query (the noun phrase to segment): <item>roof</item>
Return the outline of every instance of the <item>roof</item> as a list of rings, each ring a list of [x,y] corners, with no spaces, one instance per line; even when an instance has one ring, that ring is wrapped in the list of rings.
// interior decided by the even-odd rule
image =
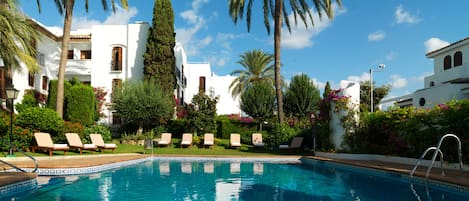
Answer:
[[[467,43],[469,43],[469,37],[467,37],[463,39],[455,42],[451,44],[438,49],[432,51],[427,53],[426,54],[427,57],[432,58],[439,54],[440,53],[447,50],[451,48],[458,47]]]

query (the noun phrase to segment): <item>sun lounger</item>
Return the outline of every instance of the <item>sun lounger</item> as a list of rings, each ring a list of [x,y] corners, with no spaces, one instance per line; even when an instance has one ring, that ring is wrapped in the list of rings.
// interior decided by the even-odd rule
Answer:
[[[34,135],[37,143],[37,147],[40,149],[43,149],[48,151],[50,157],[51,155],[52,157],[53,151],[59,150],[64,151],[64,155],[66,155],[66,154],[69,149],[70,148],[66,145],[68,144],[54,144],[51,138],[49,133],[35,133]]]
[[[188,147],[192,146],[192,140],[193,138],[191,133],[184,133],[182,137],[181,143],[180,145],[181,147],[188,146]]]
[[[206,146],[210,147],[214,145],[214,135],[211,133],[205,133],[204,136],[204,147]]]
[[[92,144],[83,144],[78,134],[76,133],[66,133],[66,138],[68,142],[69,147],[74,148],[79,150],[80,154],[82,154],[82,150],[91,150],[95,151],[98,147],[96,145]]]
[[[291,142],[290,145],[279,145],[279,149],[290,149],[290,150],[302,148],[301,147],[303,141],[303,137],[294,137]]]
[[[230,147],[233,148],[241,147],[240,134],[234,133],[233,132],[230,136]]]
[[[161,138],[158,142],[158,146],[167,146],[171,144],[171,138],[172,134],[170,133],[162,133]]]
[[[265,144],[263,143],[262,138],[262,134],[260,133],[253,133],[252,136],[252,142],[254,147],[264,147]]]
[[[104,149],[111,149],[113,152],[117,147],[117,145],[115,144],[109,143],[105,143],[101,135],[102,134],[90,134],[90,138],[93,145],[94,144],[99,148],[101,152],[104,152]]]

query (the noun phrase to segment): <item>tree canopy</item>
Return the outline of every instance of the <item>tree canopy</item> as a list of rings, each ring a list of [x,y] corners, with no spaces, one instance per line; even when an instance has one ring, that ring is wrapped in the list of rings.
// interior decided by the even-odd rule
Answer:
[[[314,82],[310,79],[308,75],[304,74],[294,75],[286,91],[285,96],[285,109],[287,114],[291,115],[300,119],[305,117],[309,117],[310,113],[315,112],[318,108],[318,103],[320,99],[319,91],[314,84]]]
[[[234,79],[230,85],[230,89],[233,97],[237,97],[245,91],[255,83],[258,82],[266,81],[272,85],[274,82],[274,69],[273,62],[274,58],[272,54],[267,53],[262,50],[257,49],[255,50],[248,51],[239,56],[242,58],[237,63],[241,65],[244,69],[235,70],[231,72],[231,75],[238,76],[238,77]]]
[[[113,101],[112,107],[122,119],[124,123],[132,123],[138,125],[141,129],[146,123],[155,124],[160,124],[165,122],[171,118],[174,112],[174,108],[175,104],[173,99],[167,96],[162,92],[161,88],[153,83],[146,81],[129,81],[123,83],[122,88],[118,89],[113,92],[112,103]]]

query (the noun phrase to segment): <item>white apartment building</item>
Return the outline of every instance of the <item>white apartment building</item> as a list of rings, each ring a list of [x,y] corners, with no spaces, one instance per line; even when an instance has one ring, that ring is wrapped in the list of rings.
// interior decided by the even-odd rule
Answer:
[[[384,104],[394,102],[400,107],[407,107],[412,106],[418,108],[432,108],[438,104],[447,102],[451,100],[460,100],[469,98],[469,38],[465,38],[442,48],[432,51],[426,54],[427,58],[433,59],[433,64],[434,74],[424,78],[424,88],[418,90],[411,94],[381,101],[381,104]]]
[[[111,94],[114,87],[121,85],[123,81],[134,79],[143,80],[143,56],[145,52],[149,26],[146,22],[137,22],[132,24],[122,25],[95,25],[86,30],[72,31],[70,40],[65,78],[71,80],[74,76],[84,83],[96,87],[103,88],[107,93],[104,106],[111,104]],[[239,103],[231,98],[228,88],[222,89],[222,86],[228,86],[234,78],[224,76],[222,79],[212,73],[208,63],[201,63],[193,64],[187,62],[187,57],[181,43],[175,45],[177,88],[175,92],[175,98],[185,103],[190,103],[192,96],[202,90],[213,97],[218,96],[221,101],[217,106],[218,114],[239,114]],[[37,58],[41,69],[32,76],[23,65],[22,70],[13,72],[12,81],[5,79],[7,71],[0,64],[0,89],[2,93],[11,81],[16,89],[20,90],[19,97],[14,103],[21,102],[24,91],[30,89],[47,96],[49,81],[57,79],[59,62],[61,50],[61,35],[52,32],[38,22],[32,21],[41,33],[41,39],[37,44]],[[109,108],[103,107],[103,113],[107,116],[100,121],[110,125],[120,122],[116,115]]]

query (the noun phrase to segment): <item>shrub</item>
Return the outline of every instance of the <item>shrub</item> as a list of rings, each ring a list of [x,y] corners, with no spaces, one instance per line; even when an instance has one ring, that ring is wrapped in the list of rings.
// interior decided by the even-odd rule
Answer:
[[[82,143],[89,143],[88,139],[85,137],[84,132],[85,127],[79,123],[75,122],[65,121],[64,124],[64,128],[63,133],[77,133],[82,141]]]
[[[102,137],[105,142],[108,142],[112,140],[112,136],[109,127],[102,125],[94,125],[84,129],[83,133],[85,137],[86,140],[89,141],[89,134],[98,133],[96,134],[101,134]]]
[[[288,125],[288,124],[283,123],[285,124],[277,124],[273,125],[272,130],[269,134],[269,135],[267,139],[267,143],[274,147],[278,147],[279,144],[289,144],[291,139],[297,134],[296,130]]]
[[[86,126],[92,125],[94,122],[95,109],[96,105],[95,96],[92,87],[82,84],[78,84],[71,87],[68,92],[66,109],[67,113],[66,118],[73,122],[78,122]]]
[[[62,132],[63,130],[64,121],[60,117],[54,110],[47,108],[34,107],[25,109],[22,113],[19,113],[16,120],[16,124],[24,128],[30,129],[35,132],[44,132],[48,133],[52,136],[55,143],[61,143],[66,142],[65,137]]]
[[[27,108],[34,107],[38,107],[38,104],[36,99],[34,95],[34,91],[28,90],[27,90],[23,96],[23,98],[22,102],[15,105],[16,110],[20,113],[26,109]]]

